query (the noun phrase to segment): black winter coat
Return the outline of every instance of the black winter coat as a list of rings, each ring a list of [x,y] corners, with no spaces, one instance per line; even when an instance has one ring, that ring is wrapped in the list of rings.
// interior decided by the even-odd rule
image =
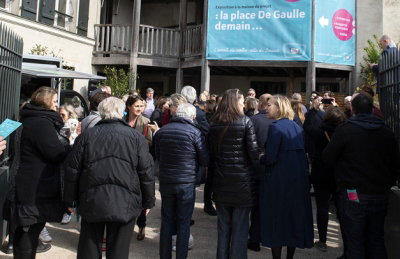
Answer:
[[[334,172],[334,164],[329,164],[325,163],[322,159],[322,153],[326,147],[330,143],[325,133],[326,132],[331,139],[338,125],[334,124],[322,122],[320,126],[315,126],[314,123],[318,111],[315,109],[310,109],[305,116],[306,118],[304,125],[304,129],[305,133],[309,135],[315,143],[314,157],[312,161],[312,165],[311,178],[313,184],[328,187],[332,189],[336,189],[335,177]]]
[[[138,132],[121,119],[100,120],[94,127],[82,133],[75,141],[73,150],[65,162],[65,201],[70,204],[74,201],[78,201],[79,213],[86,222],[117,222],[126,223],[132,221],[140,215],[142,208],[149,209],[155,205],[155,187],[153,169],[153,160],[149,152],[148,145],[144,137]]]
[[[153,112],[150,118],[151,123],[153,123],[155,121],[160,128],[162,127],[162,121],[164,117],[164,114],[160,108],[156,108]]]
[[[160,182],[173,184],[194,183],[196,182],[196,176],[199,166],[207,167],[209,163],[209,154],[205,138],[200,130],[198,125],[188,118],[180,117],[173,117],[170,122],[158,131],[155,135],[155,147],[156,157],[159,162],[160,167],[159,180]]]
[[[384,124],[383,120],[371,114],[357,114],[346,123],[338,126],[329,143],[322,154],[323,161],[335,164],[335,174],[339,188],[342,192],[348,189],[356,189],[358,193],[365,194],[376,194],[378,195],[389,194],[391,188],[395,183],[400,174],[400,160],[398,143],[392,130]]]
[[[232,122],[229,126],[224,136],[218,153],[218,145],[221,133],[226,125],[211,123],[209,133],[209,141],[211,160],[210,167],[214,170],[213,177],[213,200],[218,204],[229,206],[253,206],[256,202],[255,176],[251,166],[251,161],[257,159],[260,152],[258,147],[253,125],[249,117],[245,116],[240,116],[237,120]]]
[[[60,222],[63,214],[63,207],[61,191],[60,172],[61,164],[67,156],[69,148],[67,140],[62,138],[59,133],[64,124],[60,116],[57,112],[37,106],[31,103],[26,103],[20,113],[22,126],[14,133],[14,139],[13,162],[11,168],[9,180],[7,201],[5,206],[4,215],[7,220],[21,226],[26,226],[42,222]]]

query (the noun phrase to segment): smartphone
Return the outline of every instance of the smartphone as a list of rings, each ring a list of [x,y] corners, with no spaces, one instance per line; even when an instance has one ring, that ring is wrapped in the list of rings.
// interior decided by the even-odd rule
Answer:
[[[328,98],[323,98],[322,101],[323,104],[331,104],[333,100],[334,99]]]

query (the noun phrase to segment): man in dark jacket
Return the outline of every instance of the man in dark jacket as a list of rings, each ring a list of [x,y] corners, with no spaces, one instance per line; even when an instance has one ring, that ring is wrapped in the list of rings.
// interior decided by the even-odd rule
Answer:
[[[129,254],[129,247],[136,219],[144,208],[147,214],[149,209],[155,205],[155,190],[153,170],[153,160],[148,150],[148,145],[144,137],[122,120],[125,104],[122,100],[111,96],[101,102],[98,108],[102,120],[94,127],[84,132],[76,139],[73,150],[65,162],[65,184],[64,199],[70,206],[74,201],[78,202],[79,213],[82,217],[81,230],[77,255],[77,259],[96,258],[101,258],[101,251],[104,229],[106,227],[107,258],[127,259]]]
[[[160,238],[160,259],[171,258],[172,246],[172,241],[171,237],[177,228],[176,259],[187,258],[188,252],[188,244],[190,233],[190,222],[193,212],[195,199],[196,175],[199,166],[208,167],[209,160],[209,156],[205,138],[202,134],[195,120],[196,110],[193,105],[185,103],[178,106],[176,115],[171,119],[170,123],[161,128],[155,135],[155,145],[156,157],[159,161],[160,167],[159,177],[160,185],[160,191],[162,199],[162,206],[161,210],[162,220]]]
[[[265,143],[267,139],[269,125],[272,125],[273,120],[267,118],[266,114],[267,100],[272,95],[268,94],[263,94],[259,99],[259,105],[258,107],[259,113],[255,115],[250,118],[253,124],[257,140],[257,144],[260,149],[265,151]],[[251,214],[251,224],[249,234],[248,248],[255,251],[260,251],[260,244],[261,240],[260,231],[260,218],[259,204],[257,204],[252,207]],[[259,164],[259,160],[252,161],[255,174],[257,198],[258,197],[260,180],[262,176],[265,171],[265,166]]]
[[[363,94],[359,94],[351,102],[354,115],[347,123],[338,126],[330,142],[321,156],[325,162],[335,164],[335,174],[340,191],[339,204],[340,216],[347,242],[346,258],[366,258],[364,245],[368,244],[369,258],[387,258],[384,237],[384,223],[389,201],[390,188],[395,184],[400,172],[400,161],[398,145],[392,130],[384,124],[383,120],[372,115],[373,104],[371,99]]]

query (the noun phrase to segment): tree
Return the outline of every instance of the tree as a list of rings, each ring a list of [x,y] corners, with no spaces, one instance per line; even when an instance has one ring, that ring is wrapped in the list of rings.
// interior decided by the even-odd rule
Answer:
[[[138,78],[137,75],[132,73],[132,68],[129,68],[128,72],[121,68],[119,69],[115,68],[117,67],[112,67],[106,66],[102,72],[106,75],[107,79],[103,81],[100,85],[101,86],[109,86],[111,89],[114,96],[121,98],[125,95],[128,94],[131,89],[129,85],[129,78],[132,77],[133,82]]]
[[[53,49],[50,53],[47,46],[43,46],[40,44],[35,44],[35,48],[34,46],[30,51],[29,54],[35,55],[46,56],[50,56],[60,58],[62,59],[62,68],[65,69],[73,71],[76,69],[74,67],[68,66],[63,57],[59,55],[62,50],[60,48],[56,54]],[[61,88],[64,89],[72,89],[73,83],[73,79],[68,79],[64,80],[61,81]]]
[[[365,53],[367,54],[363,56],[363,59],[366,64],[360,63],[361,71],[360,76],[364,79],[366,84],[371,85],[375,79],[375,75],[371,68],[370,69],[369,63],[373,64],[377,64],[379,60],[380,53],[384,50],[380,47],[379,38],[375,35],[373,35],[374,39],[374,41],[369,39],[367,42],[368,42],[368,46],[364,48]]]

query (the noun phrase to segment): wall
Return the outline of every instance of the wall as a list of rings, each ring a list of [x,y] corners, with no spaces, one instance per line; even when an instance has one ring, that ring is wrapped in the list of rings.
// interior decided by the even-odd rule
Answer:
[[[146,3],[142,2],[141,7],[141,24],[149,25],[157,27],[165,27],[175,25],[179,25],[180,11],[180,6],[179,2],[167,3]],[[129,0],[120,0],[120,5],[118,9],[118,14],[113,16],[113,24],[132,24],[133,1]],[[195,22],[195,2],[188,2],[188,16],[187,20],[189,24]]]

